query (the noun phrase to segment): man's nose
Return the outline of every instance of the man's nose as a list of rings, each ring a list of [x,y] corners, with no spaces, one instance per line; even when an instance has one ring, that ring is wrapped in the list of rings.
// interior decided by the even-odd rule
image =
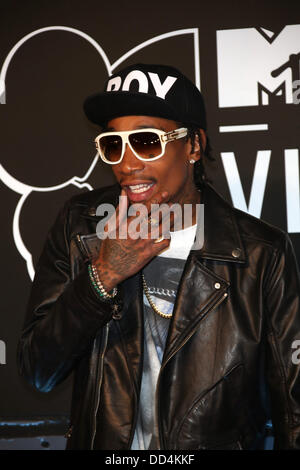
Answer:
[[[130,148],[128,144],[126,144],[123,158],[119,165],[120,165],[120,169],[123,173],[127,173],[128,174],[143,170],[145,166],[145,163],[141,160],[137,158]]]

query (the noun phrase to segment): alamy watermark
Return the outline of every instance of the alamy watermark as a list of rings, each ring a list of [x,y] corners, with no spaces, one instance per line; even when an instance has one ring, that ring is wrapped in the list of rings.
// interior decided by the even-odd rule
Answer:
[[[175,203],[170,206],[166,203],[158,204],[151,204],[150,212],[144,203],[135,203],[130,205],[120,224],[117,223],[117,215],[115,207],[111,204],[105,204],[98,205],[96,212],[96,216],[103,217],[98,223],[96,229],[97,237],[103,240],[107,238],[116,239],[126,239],[130,237],[132,239],[159,239],[162,233],[164,238],[170,238],[170,231],[178,231],[189,227],[193,225],[193,206],[195,210],[196,222],[196,231],[194,243],[191,249],[198,250],[202,248],[204,243],[204,204],[182,204]],[[126,196],[119,196],[119,207],[127,204],[127,200]]]
[[[291,349],[295,349],[295,350],[292,355],[292,362],[295,366],[296,365],[300,364],[300,340],[294,340],[291,347],[293,348]]]
[[[6,345],[4,341],[2,340],[0,340],[0,364],[6,364]]]
[[[295,80],[292,82],[292,86],[295,91],[293,91],[293,103],[295,104],[299,104],[300,102],[300,80]]]

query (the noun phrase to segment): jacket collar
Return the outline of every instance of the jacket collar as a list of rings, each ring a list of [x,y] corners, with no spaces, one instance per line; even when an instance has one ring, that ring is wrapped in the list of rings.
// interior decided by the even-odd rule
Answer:
[[[214,188],[210,184],[206,184],[202,193],[202,203],[204,206],[204,242],[203,247],[199,250],[195,251],[195,255],[200,258],[224,261],[243,263],[246,261],[246,256],[245,249],[243,245],[238,224],[236,218],[235,209],[220,196]]]
[[[201,202],[204,206],[204,243],[201,249],[194,251],[194,255],[198,258],[239,263],[245,263],[246,259],[246,253],[242,241],[238,224],[236,218],[235,210],[210,184],[206,183],[202,191],[202,198]],[[84,216],[96,221],[101,220],[96,215],[96,209],[102,203],[111,204],[116,208],[118,204],[121,191],[120,185],[116,184],[107,188],[107,191],[102,191],[97,194],[93,204],[86,208],[83,213]]]

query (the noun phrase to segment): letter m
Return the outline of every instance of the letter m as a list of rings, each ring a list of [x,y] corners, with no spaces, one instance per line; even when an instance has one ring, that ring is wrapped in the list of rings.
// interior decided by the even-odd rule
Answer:
[[[254,106],[269,104],[275,99],[289,103],[293,103],[293,93],[292,82],[296,73],[297,61],[300,49],[300,24],[285,26],[278,35],[271,31],[253,28],[222,30],[217,31],[217,50],[219,107],[239,107]]]

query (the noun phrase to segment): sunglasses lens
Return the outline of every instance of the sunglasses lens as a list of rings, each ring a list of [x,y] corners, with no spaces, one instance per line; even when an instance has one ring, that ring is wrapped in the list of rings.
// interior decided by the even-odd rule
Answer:
[[[153,132],[149,132],[145,131],[145,132],[134,133],[129,136],[129,141],[132,147],[137,154],[142,158],[151,160],[151,159],[156,157],[161,154],[162,150],[161,142],[158,134]]]
[[[112,135],[108,136],[105,136],[101,137],[99,141],[99,145],[101,152],[101,153],[106,159],[107,160],[113,162],[119,161],[121,156],[122,150],[122,140],[120,136],[116,135]]]

